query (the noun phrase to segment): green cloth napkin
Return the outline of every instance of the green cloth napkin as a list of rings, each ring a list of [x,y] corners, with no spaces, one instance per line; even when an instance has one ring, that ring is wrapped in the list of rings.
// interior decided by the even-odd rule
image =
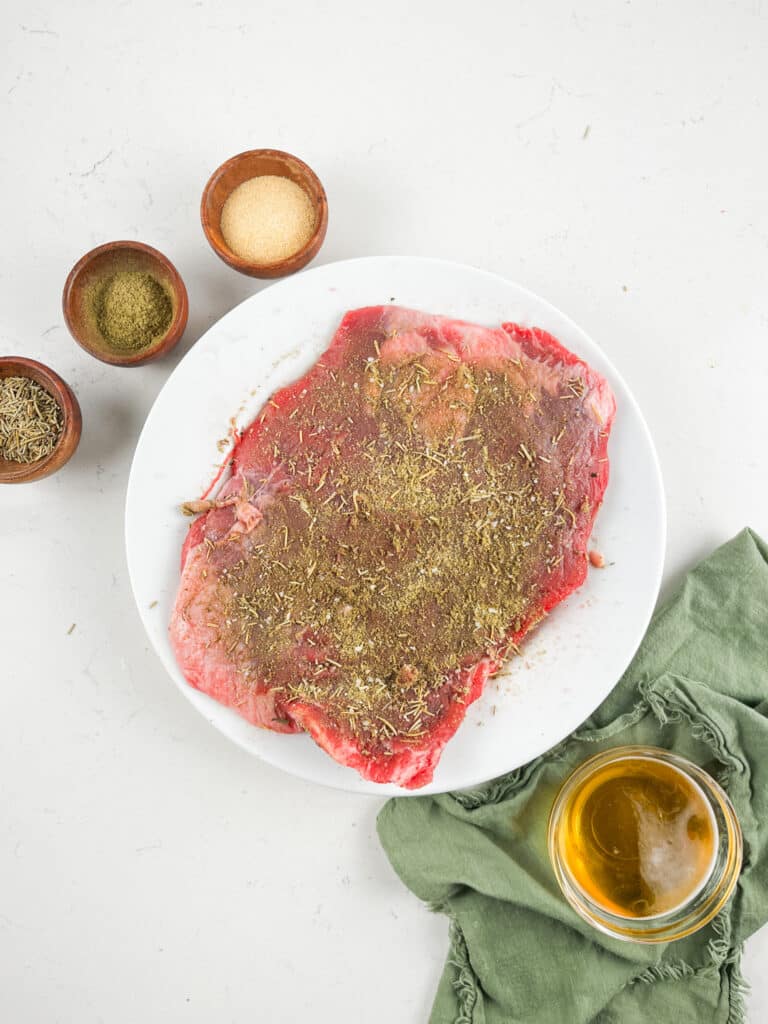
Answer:
[[[476,790],[388,801],[378,817],[379,835],[392,864],[406,885],[422,900],[450,917],[450,951],[434,1002],[430,1024],[641,1024],[736,1024],[745,1020],[744,985],[739,969],[742,942],[768,919],[768,546],[747,529],[690,572],[677,594],[657,611],[635,659],[607,700],[577,732],[540,758]],[[703,766],[723,784],[735,805],[745,837],[744,867],[734,897],[711,925],[681,941],[655,946],[610,939],[580,919],[561,896],[547,858],[546,837],[548,813],[559,785],[575,766],[596,752],[631,742],[669,748]]]

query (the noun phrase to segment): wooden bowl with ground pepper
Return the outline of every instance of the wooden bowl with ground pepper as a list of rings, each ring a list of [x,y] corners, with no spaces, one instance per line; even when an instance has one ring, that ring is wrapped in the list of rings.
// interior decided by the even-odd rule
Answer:
[[[137,241],[115,241],[100,246],[85,254],[72,269],[65,284],[62,303],[65,320],[72,336],[89,353],[104,362],[123,367],[137,366],[166,355],[182,337],[188,318],[188,300],[186,288],[174,265],[158,250]]]
[[[82,420],[78,401],[71,389],[56,373],[42,363],[23,357],[0,357],[0,483],[19,483],[39,480],[59,470],[74,454],[81,436]]]
[[[201,202],[201,219],[204,232],[212,248],[225,263],[242,273],[259,278],[275,278],[292,274],[305,266],[315,257],[325,238],[328,220],[328,206],[325,191],[318,177],[306,163],[291,154],[278,150],[260,149],[243,152],[228,160],[214,171],[204,189]]]

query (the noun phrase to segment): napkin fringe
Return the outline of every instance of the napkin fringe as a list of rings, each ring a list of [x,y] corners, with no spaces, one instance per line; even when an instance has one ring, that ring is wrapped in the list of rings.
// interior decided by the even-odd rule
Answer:
[[[468,949],[462,932],[457,922],[451,917],[449,933],[449,948],[448,964],[454,968],[455,975],[451,983],[457,1002],[457,1015],[454,1020],[454,1024],[472,1024],[475,1006],[478,999],[478,984],[476,975],[470,963]]]
[[[661,963],[650,966],[632,980],[631,984],[638,983],[651,984],[658,981],[677,980],[687,977],[693,977],[698,973],[711,972],[711,967],[709,966],[698,972],[689,964],[683,960],[675,963]]]
[[[729,982],[731,1013],[728,1019],[728,1024],[741,1024],[745,1021],[744,1012],[744,998],[749,991],[749,985],[740,973],[741,946],[731,950],[731,931],[730,920],[725,912],[721,912],[710,924],[715,935],[709,941],[706,948],[711,962],[700,968],[695,968],[682,959],[672,963],[660,963],[650,966],[634,978],[632,982],[651,983],[668,980],[679,980],[683,978],[718,973],[725,973]]]
[[[750,986],[742,974],[740,967],[741,948],[739,948],[737,957],[729,963],[726,969],[729,981],[730,991],[730,1006],[727,1024],[747,1024],[746,998],[750,991]]]
[[[464,810],[473,811],[489,804],[499,803],[527,784],[543,762],[561,761],[568,746],[571,742],[593,743],[603,742],[639,723],[650,711],[661,725],[673,724],[684,720],[689,724],[692,735],[710,747],[723,768],[719,782],[734,772],[741,774],[745,769],[743,762],[728,747],[725,737],[719,727],[684,695],[662,686],[663,676],[657,679],[641,681],[638,686],[641,697],[630,710],[619,716],[607,726],[594,729],[577,730],[568,738],[539,757],[478,789],[455,792],[450,795]]]
[[[729,959],[721,965],[713,965],[697,970],[682,960],[674,964],[664,963],[650,966],[634,979],[632,983],[652,984],[662,981],[680,980],[686,978],[699,977],[717,973],[728,986],[728,1001],[729,1009],[727,1024],[747,1024],[746,1007],[746,997],[751,989],[741,973],[738,958]]]
[[[722,730],[710,717],[705,714],[685,695],[679,691],[661,690],[660,680],[641,682],[638,687],[646,703],[661,725],[678,723],[684,720],[689,724],[692,736],[708,745],[722,765],[726,777],[733,772],[741,774],[745,767],[743,761],[730,750]]]
[[[746,1000],[750,987],[740,970],[742,947],[731,950],[729,944],[730,924],[725,914],[721,914],[711,923],[716,936],[707,944],[712,963],[702,968],[695,968],[685,961],[651,965],[633,979],[631,983],[651,984],[662,981],[678,980],[716,973],[727,983],[729,1012],[726,1024],[747,1024]],[[474,1011],[479,995],[479,982],[470,961],[467,945],[458,922],[451,915],[449,931],[449,953],[447,963],[455,970],[451,983],[456,999],[456,1013],[453,1024],[473,1024]],[[431,909],[446,912],[446,906],[434,905]]]

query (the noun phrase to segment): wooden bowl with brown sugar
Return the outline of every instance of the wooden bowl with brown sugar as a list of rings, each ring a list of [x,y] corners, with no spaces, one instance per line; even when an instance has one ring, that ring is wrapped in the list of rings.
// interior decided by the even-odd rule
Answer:
[[[11,356],[0,358],[0,381],[9,378],[25,378],[39,385],[47,391],[55,401],[61,411],[62,425],[58,440],[50,453],[30,462],[15,461],[4,457],[0,453],[0,483],[19,483],[36,481],[50,475],[63,467],[73,455],[79,443],[82,426],[81,410],[75,394],[59,375],[43,364],[32,359]]]
[[[306,163],[289,153],[271,149],[259,149],[244,152],[232,157],[215,170],[205,187],[201,201],[201,219],[204,232],[212,248],[223,261],[236,270],[252,277],[269,279],[289,275],[306,266],[317,254],[325,238],[328,220],[328,207],[326,194],[318,177]],[[226,203],[239,187],[260,178],[265,180],[265,185],[275,178],[286,179],[300,188],[308,201],[310,216],[305,235],[296,250],[283,253],[277,258],[268,256],[264,260],[242,248],[239,253],[234,246],[232,233],[222,229],[222,216]],[[277,236],[273,241],[279,241],[279,216],[270,217]],[[280,245],[269,245],[264,251],[274,253]],[[268,201],[268,197],[260,197],[262,210]]]
[[[62,302],[64,316],[71,334],[81,347],[101,361],[121,367],[134,367],[159,358],[170,352],[182,337],[188,319],[188,296],[183,280],[169,259],[153,247],[137,241],[122,240],[104,244],[85,254],[70,271],[64,287]],[[99,325],[98,302],[103,288],[119,275],[148,275],[160,285],[169,303],[167,323],[157,335],[148,337],[146,344],[112,344]]]

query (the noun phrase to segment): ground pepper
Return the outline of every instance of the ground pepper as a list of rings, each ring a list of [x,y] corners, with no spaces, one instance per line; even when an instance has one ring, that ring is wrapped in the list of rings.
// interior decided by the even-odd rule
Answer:
[[[121,271],[105,279],[98,289],[95,298],[95,314],[98,328],[107,343],[118,349],[137,350],[145,347],[166,332],[172,321],[173,313],[171,298],[161,283],[151,273],[138,271]]]

